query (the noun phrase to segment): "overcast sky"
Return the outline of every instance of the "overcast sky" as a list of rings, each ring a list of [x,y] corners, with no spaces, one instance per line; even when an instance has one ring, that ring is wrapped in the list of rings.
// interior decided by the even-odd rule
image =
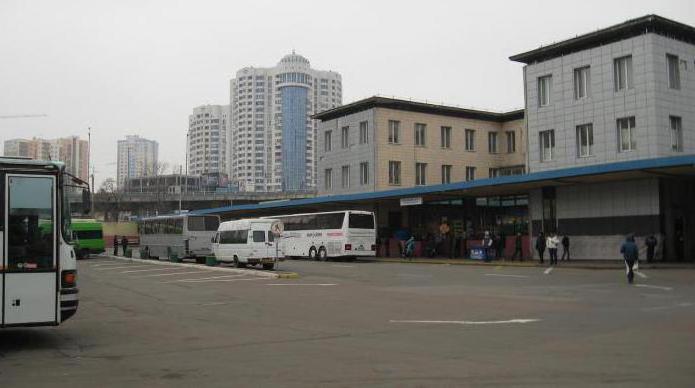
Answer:
[[[0,141],[18,137],[58,137],[78,134],[86,139],[88,126],[92,128],[93,163],[96,167],[97,187],[104,178],[115,175],[116,141],[127,134],[137,134],[160,142],[160,160],[183,165],[188,116],[195,105],[229,103],[229,81],[238,69],[246,66],[271,67],[293,49],[308,58],[315,69],[336,71],[342,74],[344,103],[377,94],[426,100],[433,102],[500,111],[523,107],[522,65],[508,60],[508,56],[650,13],[654,13],[695,26],[695,0],[669,1],[492,1],[260,1],[146,1],[59,1],[1,0],[0,11],[0,115],[45,114],[49,117],[26,119],[0,119]]]

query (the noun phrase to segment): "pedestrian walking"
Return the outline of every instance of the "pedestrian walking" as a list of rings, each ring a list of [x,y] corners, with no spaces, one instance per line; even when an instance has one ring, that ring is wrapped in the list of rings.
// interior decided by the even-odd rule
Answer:
[[[114,235],[113,242],[113,255],[116,256],[118,255],[118,246],[119,242],[118,237],[117,235]]]
[[[126,254],[128,247],[128,240],[126,236],[124,236],[126,235],[122,236],[121,243],[123,251],[123,256],[124,256],[128,255]]]
[[[649,263],[653,261],[655,253],[655,250],[658,242],[654,235],[653,234],[649,236],[645,239],[645,244],[647,248],[647,262]]]
[[[521,233],[517,233],[516,237],[515,238],[515,249],[514,253],[511,258],[512,262],[518,256],[521,262],[522,260],[523,262],[523,252],[522,250],[523,242]]]
[[[491,255],[490,254],[490,250],[493,246],[494,241],[489,231],[485,231],[483,240],[482,241],[482,246],[484,253],[484,260],[488,262],[492,259]]]
[[[414,236],[412,236],[405,242],[404,257],[404,258],[411,259],[413,258],[415,247],[415,240]]]
[[[563,249],[561,260],[570,260],[570,240],[568,236],[564,235],[561,241],[561,242]]]
[[[536,242],[535,247],[538,253],[540,259],[540,263],[543,264],[544,262],[544,254],[546,247],[546,240],[545,236],[543,232],[540,232],[536,240]]]
[[[560,242],[555,232],[551,232],[547,239],[546,244],[549,252],[550,260],[550,265],[557,265],[557,252],[558,246]]]
[[[627,278],[629,283],[632,284],[634,279],[634,275],[633,268],[635,264],[638,260],[638,248],[634,241],[634,236],[630,235],[629,234],[620,249],[620,253],[624,255],[623,256],[627,269]]]

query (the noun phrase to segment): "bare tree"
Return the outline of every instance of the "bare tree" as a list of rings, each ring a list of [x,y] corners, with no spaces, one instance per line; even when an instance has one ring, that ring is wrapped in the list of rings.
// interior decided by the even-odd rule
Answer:
[[[154,175],[157,176],[161,175],[165,175],[169,172],[170,168],[170,164],[167,162],[161,161],[163,162],[157,162],[154,167]]]
[[[112,193],[116,192],[116,183],[114,178],[108,178],[102,182],[98,191],[100,193]]]

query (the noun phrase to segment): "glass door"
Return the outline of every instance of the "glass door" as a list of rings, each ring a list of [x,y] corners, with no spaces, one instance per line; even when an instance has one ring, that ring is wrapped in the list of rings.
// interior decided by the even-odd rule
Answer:
[[[4,270],[3,321],[5,325],[15,325],[57,322],[57,274],[56,251],[57,234],[56,215],[56,180],[54,176],[31,175],[9,175],[5,176],[5,205],[4,210],[5,218],[4,255],[3,266]]]

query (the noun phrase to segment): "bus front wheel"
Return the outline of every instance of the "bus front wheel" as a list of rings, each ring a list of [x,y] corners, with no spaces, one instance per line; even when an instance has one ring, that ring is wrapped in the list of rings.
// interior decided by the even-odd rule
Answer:
[[[272,263],[267,263],[262,265],[263,270],[267,270],[270,271],[274,269],[274,264]]]
[[[318,257],[320,261],[327,261],[328,257],[327,256],[327,252],[325,248],[326,247],[320,247],[318,253]]]
[[[309,251],[309,259],[312,260],[312,261],[317,259],[317,251],[315,247],[311,247]]]
[[[239,268],[246,268],[246,263],[243,263],[239,261],[237,256],[234,256],[233,260],[234,266],[234,267]]]

